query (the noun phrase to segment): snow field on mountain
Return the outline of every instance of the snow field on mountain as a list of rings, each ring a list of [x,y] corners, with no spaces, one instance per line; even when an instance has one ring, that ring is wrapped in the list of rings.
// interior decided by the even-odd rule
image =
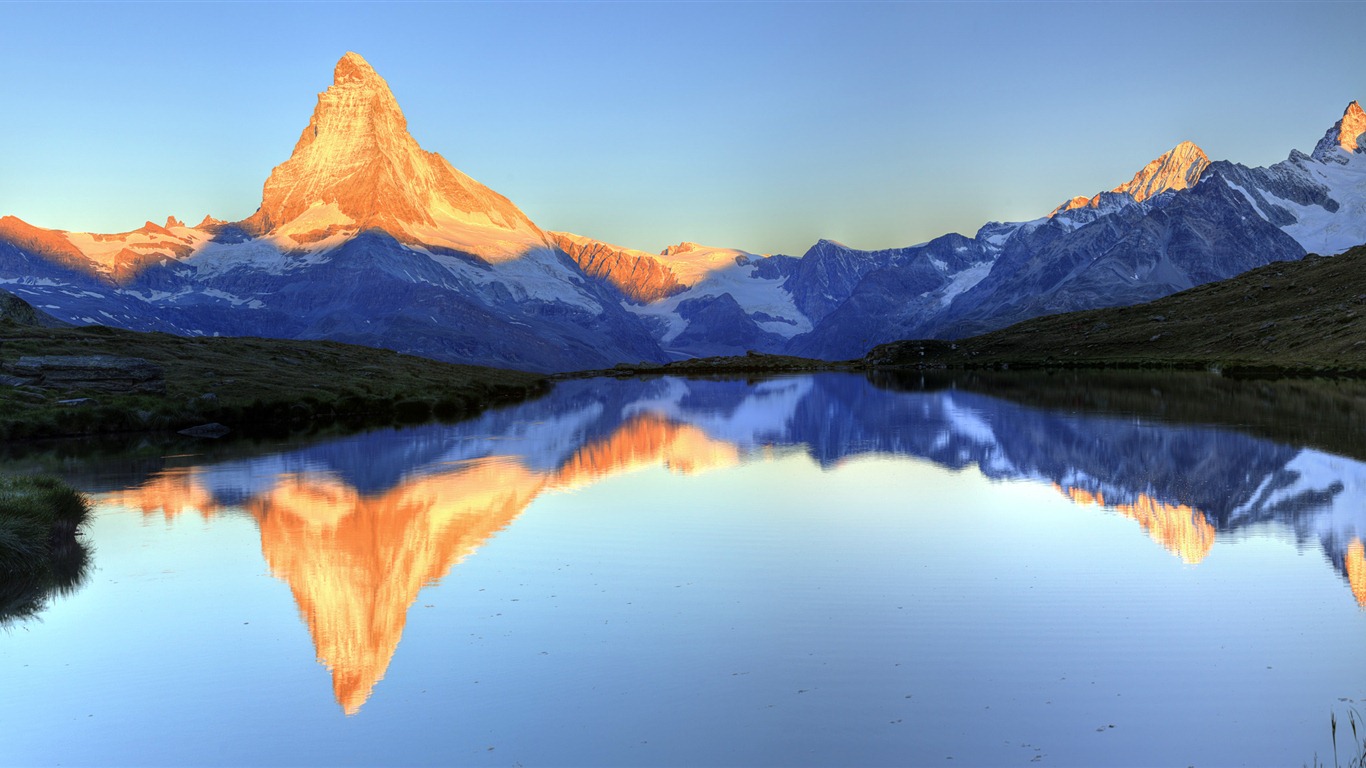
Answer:
[[[642,317],[659,319],[666,323],[667,330],[659,341],[667,345],[688,327],[688,321],[678,314],[678,305],[685,300],[730,294],[746,313],[752,314],[760,312],[781,320],[756,321],[760,328],[787,338],[810,331],[812,327],[810,320],[798,309],[791,294],[782,288],[786,278],[765,279],[754,275],[757,268],[753,263],[739,265],[732,261],[729,265],[712,271],[706,278],[686,291],[647,305],[622,304],[627,310]]]

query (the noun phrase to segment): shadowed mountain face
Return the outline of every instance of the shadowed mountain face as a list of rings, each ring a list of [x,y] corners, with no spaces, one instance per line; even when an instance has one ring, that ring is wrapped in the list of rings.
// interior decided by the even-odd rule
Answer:
[[[312,635],[319,661],[331,670],[337,703],[349,714],[358,711],[387,670],[416,596],[509,525],[541,494],[567,491],[627,472],[656,466],[687,475],[799,451],[827,470],[868,454],[931,462],[952,469],[974,467],[989,478],[1044,484],[1081,506],[1099,508],[1130,518],[1143,533],[1187,563],[1200,563],[1220,537],[1249,525],[1282,527],[1306,544],[1317,544],[1366,608],[1366,515],[1366,465],[1351,459],[1212,427],[1040,409],[954,388],[885,388],[853,375],[820,375],[759,382],[664,379],[565,382],[541,400],[484,414],[466,423],[367,433],[290,451],[158,472],[132,487],[100,493],[97,501],[157,516],[247,514],[259,525],[263,553],[272,573],[288,584]]]

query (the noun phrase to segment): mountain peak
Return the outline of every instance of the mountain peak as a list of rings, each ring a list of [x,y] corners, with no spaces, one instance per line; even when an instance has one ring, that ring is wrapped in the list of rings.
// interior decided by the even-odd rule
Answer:
[[[691,252],[700,249],[700,245],[694,242],[684,241],[676,245],[671,245],[662,250],[660,256],[672,256],[678,254]]]
[[[1366,152],[1366,113],[1358,101],[1354,100],[1347,105],[1342,116],[1325,134],[1315,147],[1311,157],[1321,162],[1332,159],[1336,162],[1345,162],[1338,151],[1351,153]]]
[[[406,120],[387,83],[359,54],[348,52],[336,63],[333,84],[318,96],[317,104],[289,159],[274,169],[264,185],[261,208],[245,222],[251,230],[294,237],[298,242],[311,242],[334,231],[379,228],[406,242],[449,247],[489,258],[501,258],[546,245],[543,234],[513,203],[452,167],[442,156],[423,150],[408,132]]]
[[[1132,180],[1114,190],[1131,194],[1138,203],[1164,191],[1185,189],[1194,185],[1210,162],[1205,152],[1191,141],[1183,141],[1171,150],[1152,161],[1136,174]]]
[[[351,81],[359,82],[376,81],[387,86],[368,62],[359,54],[352,52],[346,52],[339,60],[334,70],[334,84]]]
[[[1366,147],[1366,141],[1361,140],[1366,131],[1366,115],[1358,101],[1354,100],[1347,107],[1342,118],[1337,125],[1339,146],[1344,150],[1350,152],[1356,152]]]
[[[1141,202],[1165,191],[1186,189],[1194,185],[1211,162],[1205,152],[1193,142],[1182,141],[1172,149],[1151,161],[1135,174],[1131,180],[1113,189],[1111,193],[1129,194],[1135,202]],[[1055,209],[1052,215],[1062,211],[1085,207],[1098,207],[1101,201],[1101,194],[1088,198],[1079,195]]]

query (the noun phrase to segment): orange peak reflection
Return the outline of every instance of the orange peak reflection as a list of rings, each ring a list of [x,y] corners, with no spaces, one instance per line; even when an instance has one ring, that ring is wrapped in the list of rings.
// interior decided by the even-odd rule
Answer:
[[[166,471],[157,475],[139,487],[100,495],[99,500],[103,503],[139,511],[145,516],[161,515],[169,522],[193,510],[206,519],[221,511],[211,492],[199,482],[194,469],[178,469]]]
[[[288,584],[313,637],[318,659],[332,671],[335,698],[348,715],[356,713],[385,673],[402,635],[408,610],[423,587],[435,582],[518,515],[543,488],[544,479],[517,463],[483,459],[451,472],[410,478],[383,494],[367,498],[334,476],[282,476],[270,492],[252,499],[247,506],[260,525],[263,552],[272,573]]]
[[[313,638],[317,659],[331,671],[336,701],[348,715],[357,713],[386,672],[406,625],[407,612],[423,587],[436,582],[518,516],[537,496],[548,490],[572,490],[616,474],[660,465],[685,474],[739,463],[739,452],[733,445],[709,438],[701,429],[652,415],[640,415],[624,423],[609,437],[584,445],[554,471],[536,471],[511,458],[494,458],[448,465],[441,471],[407,477],[394,488],[376,495],[364,495],[336,475],[324,473],[278,475],[270,487],[244,504],[259,526],[263,553],[273,575],[287,583]],[[103,496],[109,503],[172,519],[194,508],[207,518],[220,510],[195,469],[160,474],[141,487]]]
[[[740,464],[739,450],[732,444],[710,438],[704,431],[692,425],[675,423],[655,414],[639,414],[625,422],[608,438],[584,446],[563,464],[553,479],[554,488],[567,490],[587,485],[604,477],[660,465],[684,475]]]
[[[1187,505],[1166,504],[1141,493],[1132,504],[1106,504],[1102,494],[1075,487],[1064,489],[1055,483],[1053,487],[1079,505],[1106,507],[1137,521],[1148,533],[1150,537],[1189,564],[1198,564],[1208,555],[1215,538],[1215,529],[1201,512]]]
[[[1359,538],[1353,538],[1348,547],[1345,559],[1345,570],[1354,596],[1360,607],[1366,608],[1366,547]]]

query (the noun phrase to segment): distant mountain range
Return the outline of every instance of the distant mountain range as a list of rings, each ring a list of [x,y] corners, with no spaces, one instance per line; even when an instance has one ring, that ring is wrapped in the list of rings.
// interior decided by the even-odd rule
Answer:
[[[1366,241],[1366,115],[1354,101],[1309,155],[1293,151],[1287,160],[1264,169],[1211,160],[1195,145],[1185,141],[1111,191],[1073,198],[1035,221],[985,224],[972,238],[952,233],[909,248],[863,251],[823,239],[798,258],[683,243],[653,255],[568,233],[542,231],[511,202],[417,145],[387,84],[359,55],[348,52],[339,62],[290,158],[270,173],[258,212],[238,223],[206,219],[192,228],[173,218],[113,236],[36,228],[11,216],[0,218],[0,285],[63,321],[194,335],[248,335],[345,341],[457,362],[551,371],[757,350],[835,359],[859,357],[876,344],[906,338],[960,338],[1044,314],[1141,302],[1310,252],[1333,254]]]

